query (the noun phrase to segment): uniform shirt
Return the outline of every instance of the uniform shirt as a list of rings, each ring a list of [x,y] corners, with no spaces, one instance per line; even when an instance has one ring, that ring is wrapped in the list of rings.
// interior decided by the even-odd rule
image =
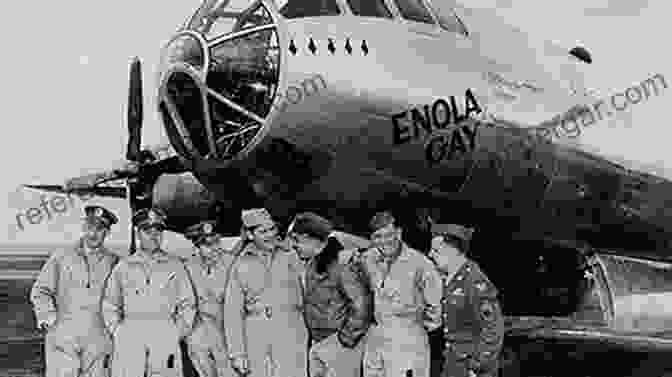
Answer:
[[[225,296],[225,292],[228,281],[229,272],[234,256],[219,248],[213,256],[213,261],[212,265],[208,265],[202,257],[198,254],[188,258],[185,264],[193,285],[197,301],[197,312],[201,315],[209,316],[218,322],[223,320],[223,304]]]
[[[229,281],[226,292],[224,311],[225,323],[225,335],[231,358],[247,354],[245,329],[247,317],[262,315],[271,320],[278,317],[284,318],[283,325],[287,326],[287,316],[301,318],[301,326],[305,326],[302,314],[303,308],[303,289],[301,281],[301,262],[294,253],[278,248],[270,253],[258,250],[253,243],[248,243],[245,247],[238,258],[232,264]]]
[[[84,250],[82,239],[72,249],[57,251],[52,254],[43,267],[36,280],[31,290],[30,297],[38,323],[52,316],[63,318],[91,314],[100,315],[103,292],[112,270],[119,258],[114,254],[103,247],[87,254]]]
[[[103,312],[106,324],[113,334],[121,321],[135,319],[173,319],[182,337],[189,332],[193,323],[195,312],[195,296],[184,265],[178,258],[160,250],[151,255],[143,251],[139,251],[132,255],[122,259],[114,269],[105,293],[103,304]]]
[[[429,332],[441,326],[441,303],[442,289],[440,277],[435,267],[429,259],[418,251],[402,243],[402,249],[396,260],[390,261],[376,248],[368,249],[363,256],[372,284],[375,301],[374,306],[375,320],[380,325],[384,325],[391,319],[404,318],[422,325]]]
[[[465,356],[471,356],[474,368],[478,368],[488,363],[496,362],[497,357],[503,343],[504,327],[503,317],[497,297],[497,290],[477,264],[468,259],[450,280],[444,279],[443,319],[444,325],[444,337],[447,342],[446,346]]]

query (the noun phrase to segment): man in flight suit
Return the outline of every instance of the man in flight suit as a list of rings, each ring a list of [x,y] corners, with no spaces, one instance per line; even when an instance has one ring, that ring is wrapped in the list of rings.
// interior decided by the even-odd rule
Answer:
[[[165,228],[165,215],[158,209],[140,209],[133,215],[132,222],[138,231],[139,249],[136,253],[121,260],[112,273],[103,302],[103,311],[106,324],[113,336],[115,341],[112,376],[117,377],[182,377],[182,366],[179,339],[190,333],[195,313],[195,299],[192,287],[185,268],[180,260],[161,249],[162,233]]]
[[[433,224],[431,247],[429,257],[434,260],[443,280],[443,319],[445,348],[443,353],[444,359],[442,377],[464,377],[469,376],[492,377],[497,375],[498,358],[503,342],[504,328],[503,317],[497,297],[497,290],[477,264],[464,255],[474,230],[455,224]]]
[[[369,332],[364,359],[364,377],[429,377],[430,359],[430,351],[427,333],[440,327],[441,323],[441,280],[436,268],[426,256],[406,245],[402,240],[402,229],[397,226],[395,219],[389,212],[382,212],[375,215],[370,223],[372,247],[365,254],[364,258],[374,291],[374,312],[376,324]]]
[[[233,369],[242,376],[249,373],[249,377],[304,377],[307,372],[307,349],[308,333],[304,319],[302,304],[303,294],[300,262],[295,254],[284,251],[279,245],[277,226],[266,209],[243,210],[242,217],[245,237],[250,240],[233,263],[226,292],[225,307],[225,337]]]
[[[118,257],[104,247],[104,242],[112,225],[118,222],[117,217],[103,206],[86,206],[83,227],[84,234],[72,249],[54,252],[43,267],[32,288],[30,295],[39,329],[48,330],[45,339],[46,377],[109,377],[110,357],[112,350],[112,342],[109,334],[105,328],[101,312],[101,302],[104,289],[113,268],[118,261]]]
[[[190,359],[201,377],[228,377],[235,375],[230,368],[223,335],[223,308],[225,291],[230,267],[235,257],[222,247],[220,235],[215,230],[217,221],[204,221],[185,229],[185,237],[190,240],[198,251],[186,264],[195,292],[197,300],[197,311],[193,331],[186,339]]]

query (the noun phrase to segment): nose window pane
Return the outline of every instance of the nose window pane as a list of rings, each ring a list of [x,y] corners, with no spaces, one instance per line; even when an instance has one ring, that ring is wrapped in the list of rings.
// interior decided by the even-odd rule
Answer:
[[[209,154],[208,137],[206,127],[204,105],[201,91],[199,87],[189,75],[183,72],[173,72],[166,82],[166,91],[168,99],[175,107],[180,118],[190,136],[191,142],[198,152],[203,156]]]
[[[279,70],[279,58],[278,37],[274,27],[264,30],[256,31],[243,36],[221,42],[211,48],[212,60],[206,82],[207,87],[222,96],[232,101],[258,116],[265,117],[269,113],[271,104],[277,89]]]

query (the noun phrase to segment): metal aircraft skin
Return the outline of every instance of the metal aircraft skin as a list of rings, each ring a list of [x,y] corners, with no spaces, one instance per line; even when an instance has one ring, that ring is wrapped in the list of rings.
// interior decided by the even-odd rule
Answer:
[[[350,1],[316,2],[289,1],[280,12],[272,2],[206,2],[163,50],[157,99],[168,136],[184,164],[220,200],[238,208],[264,204],[285,221],[297,210],[314,209],[334,218],[347,231],[364,235],[366,214],[398,202],[408,207],[446,208],[460,221],[483,227],[483,220],[506,224],[523,238],[543,236],[584,240],[592,246],[643,250],[666,248],[669,237],[661,199],[648,213],[637,213],[641,193],[628,190],[648,190],[647,184],[661,181],[646,175],[635,176],[619,165],[567,144],[542,142],[530,136],[529,127],[591,101],[583,86],[580,60],[550,44],[521,39],[524,34],[490,26],[495,35],[473,29],[454,15],[461,9],[448,1],[441,1],[440,25],[405,20],[392,0],[365,11],[385,15],[384,4],[391,17],[361,17],[353,15]],[[479,20],[477,12],[471,10],[465,20]]]
[[[628,273],[607,266],[610,254],[665,259],[671,234],[668,205],[669,180],[634,171],[570,144],[531,137],[534,126],[593,101],[582,83],[582,69],[592,58],[542,41],[537,43],[494,18],[445,0],[292,1],[279,6],[266,0],[252,2],[206,0],[162,51],[157,98],[158,108],[175,156],[140,161],[139,137],[142,119],[139,62],[133,62],[129,100],[129,168],[73,179],[63,187],[31,186],[37,188],[129,198],[132,208],[153,203],[167,211],[170,229],[179,232],[200,219],[216,216],[226,221],[219,230],[230,236],[240,233],[240,209],[265,206],[284,224],[298,211],[313,210],[334,220],[339,230],[366,237],[368,219],[376,209],[398,209],[409,242],[426,230],[428,217],[475,226],[481,241],[495,240],[522,252],[527,242],[548,240],[582,252],[584,270],[599,278],[605,325],[587,325],[568,316],[509,316],[509,334],[520,328],[525,337],[569,337],[575,340],[668,350],[672,343],[659,333],[669,327],[672,313],[659,308],[657,313],[631,313],[616,304],[618,298],[647,297],[614,292],[615,277],[632,278]],[[104,182],[126,178],[131,189],[96,193]],[[416,22],[403,18],[398,3],[414,14]],[[488,253],[486,260],[507,262],[507,256],[492,258]],[[509,283],[511,274],[495,282]],[[511,293],[522,287],[502,288]]]

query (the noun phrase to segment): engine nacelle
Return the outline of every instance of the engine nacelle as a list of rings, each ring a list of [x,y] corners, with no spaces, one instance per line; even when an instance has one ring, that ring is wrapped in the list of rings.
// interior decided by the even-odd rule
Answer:
[[[200,221],[208,219],[215,219],[220,220],[219,231],[228,234],[238,234],[239,226],[238,221],[222,221],[226,219],[239,220],[239,213],[224,215],[232,207],[221,201],[216,199],[214,194],[208,190],[190,172],[181,174],[164,174],[159,177],[154,186],[152,199],[153,205],[159,207],[166,213],[168,226],[171,231],[181,232],[187,227]]]

